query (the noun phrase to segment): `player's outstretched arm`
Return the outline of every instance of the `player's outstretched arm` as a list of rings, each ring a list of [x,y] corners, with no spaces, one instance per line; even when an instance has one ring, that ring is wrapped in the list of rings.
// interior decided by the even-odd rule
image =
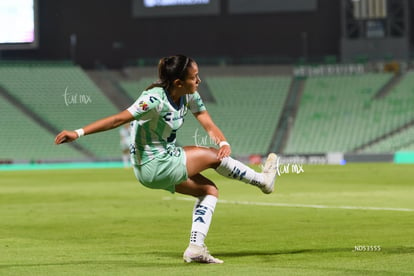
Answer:
[[[213,121],[211,117],[208,112],[209,111],[204,111],[193,114],[206,131],[212,140],[216,142],[216,144],[220,145],[220,148],[218,154],[218,159],[221,159],[220,160],[225,157],[230,156],[231,152],[231,148],[229,144],[227,142],[225,137],[223,133],[217,126]]]
[[[73,131],[64,130],[58,134],[55,138],[55,144],[59,144],[71,142],[78,138],[82,135],[87,135],[112,129],[129,122],[135,119],[127,109],[119,113],[99,120],[92,123],[86,126],[79,130]],[[79,131],[84,132],[79,134]]]

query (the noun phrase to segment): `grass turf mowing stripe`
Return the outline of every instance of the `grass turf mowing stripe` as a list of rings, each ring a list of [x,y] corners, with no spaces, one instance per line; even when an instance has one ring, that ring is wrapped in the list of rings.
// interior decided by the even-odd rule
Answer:
[[[237,201],[222,200],[218,200],[218,203],[226,204],[243,205],[267,206],[284,207],[314,208],[319,209],[337,209],[360,210],[365,210],[388,211],[410,212],[414,212],[414,209],[404,208],[375,207],[353,206],[338,206],[318,205],[296,204],[283,203],[261,202]],[[177,197],[174,199],[182,201],[194,201],[194,199],[192,198]],[[163,200],[173,200],[173,197],[164,197]]]

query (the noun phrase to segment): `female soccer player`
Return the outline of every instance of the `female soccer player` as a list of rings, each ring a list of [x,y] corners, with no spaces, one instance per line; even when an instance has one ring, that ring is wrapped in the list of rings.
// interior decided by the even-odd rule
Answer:
[[[193,196],[197,198],[193,211],[193,215],[189,246],[185,251],[183,257],[185,262],[218,263],[224,262],[210,255],[204,242],[207,235],[218,196],[218,189],[213,182],[199,173],[211,167],[221,175],[247,183],[257,187],[267,194],[273,192],[277,168],[276,154],[270,153],[264,165],[262,173],[257,172],[240,162],[230,157],[231,148],[221,130],[215,125],[205,107],[197,89],[201,81],[199,77],[197,63],[192,59],[182,55],[177,55],[161,59],[158,66],[159,80],[146,89],[135,102],[127,109],[117,114],[101,119],[74,131],[65,130],[58,134],[55,139],[56,144],[71,142],[82,136],[112,129],[132,121],[130,155],[136,178],[146,187],[165,190]],[[183,123],[183,118],[189,108],[190,110],[212,139],[219,145],[219,149],[213,148],[191,146],[179,147],[175,145],[177,131]]]

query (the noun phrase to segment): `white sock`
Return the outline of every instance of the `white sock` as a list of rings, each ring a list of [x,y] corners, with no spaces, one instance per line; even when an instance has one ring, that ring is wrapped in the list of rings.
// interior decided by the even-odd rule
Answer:
[[[207,235],[211,222],[214,211],[217,201],[216,197],[211,195],[207,195],[199,198],[194,207],[193,212],[191,233],[190,240],[190,244],[194,244],[200,246],[204,245],[204,241]]]
[[[230,157],[225,157],[220,164],[216,169],[218,173],[226,177],[236,179],[246,183],[251,184],[256,186],[259,184],[263,183],[264,179],[262,174],[255,171],[241,162]]]

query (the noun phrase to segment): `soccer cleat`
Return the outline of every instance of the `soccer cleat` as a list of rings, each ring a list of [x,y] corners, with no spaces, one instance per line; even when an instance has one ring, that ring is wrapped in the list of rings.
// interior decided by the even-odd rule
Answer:
[[[212,256],[210,254],[206,246],[205,245],[201,246],[190,244],[183,254],[183,258],[186,263],[196,262],[201,263],[206,263],[210,264],[214,263],[219,264],[223,263],[223,261]]]
[[[263,184],[259,186],[263,193],[268,194],[272,193],[274,190],[274,185],[278,168],[277,167],[277,155],[274,153],[270,153],[267,158],[266,162],[262,168],[262,173],[264,178],[264,182]]]

